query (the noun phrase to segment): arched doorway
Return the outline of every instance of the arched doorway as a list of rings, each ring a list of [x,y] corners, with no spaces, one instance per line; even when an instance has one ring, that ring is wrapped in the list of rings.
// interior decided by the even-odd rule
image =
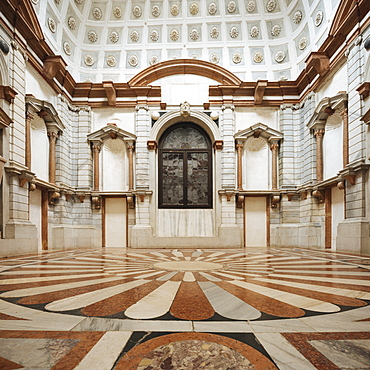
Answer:
[[[212,187],[212,146],[209,138],[202,128],[195,124],[190,122],[182,122],[174,125],[167,129],[162,136],[159,145],[158,167],[159,169],[159,199],[158,204],[160,208],[213,208]]]

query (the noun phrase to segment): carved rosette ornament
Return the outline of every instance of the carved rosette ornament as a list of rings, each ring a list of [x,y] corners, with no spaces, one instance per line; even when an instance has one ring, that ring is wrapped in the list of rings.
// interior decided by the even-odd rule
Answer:
[[[215,26],[210,29],[210,34],[211,38],[216,39],[218,38],[219,34],[219,29]]]
[[[191,57],[191,59],[199,59],[199,55],[197,54],[192,54]]]
[[[133,10],[133,15],[137,18],[141,17],[142,13],[142,10],[140,6],[139,5],[135,5],[137,6],[134,6],[132,12]]]
[[[241,63],[242,59],[242,57],[241,53],[237,52],[235,52],[232,57],[232,60],[234,64],[238,64]]]
[[[192,41],[197,41],[199,38],[200,37],[199,32],[197,29],[192,29],[189,36]]]
[[[304,50],[307,46],[307,39],[304,35],[299,41],[299,44],[298,45],[300,50]]]
[[[229,1],[228,6],[227,4],[227,9],[229,13],[234,13],[236,9],[236,2],[234,1]]]
[[[96,20],[100,20],[102,17],[102,11],[99,7],[95,7],[92,12],[93,15]]]
[[[263,56],[262,52],[257,51],[257,52],[254,53],[253,58],[254,62],[257,63],[261,63],[263,60],[264,59]]]
[[[76,21],[74,17],[70,16],[68,19],[68,26],[71,30],[75,30],[77,25]]]
[[[94,58],[90,55],[85,55],[84,62],[86,65],[90,67],[91,66],[94,64]]]
[[[68,42],[64,42],[63,45],[63,49],[66,54],[66,55],[70,56],[72,53],[71,47],[69,43]]]
[[[121,18],[122,16],[122,9],[120,7],[116,6],[117,7],[114,7],[113,11],[113,15],[117,18]]]
[[[275,10],[276,6],[276,1],[274,0],[269,0],[266,5],[266,8],[268,12],[273,12]]]
[[[323,20],[323,11],[321,10],[319,10],[316,15],[315,18],[315,25],[316,27],[320,26]]]
[[[231,27],[231,28],[229,33],[231,38],[237,38],[239,34],[239,29],[235,26]]]
[[[281,26],[277,24],[275,25],[271,28],[271,35],[275,37],[277,37],[281,32]]]
[[[199,11],[199,7],[197,3],[196,2],[192,2],[189,7],[190,14],[193,15],[197,15]]]
[[[175,29],[172,29],[170,32],[170,39],[173,41],[178,41],[179,39],[179,31]]]
[[[299,10],[295,12],[293,16],[293,22],[296,24],[298,24],[302,21],[303,15],[302,11]]]
[[[128,60],[129,65],[133,67],[136,67],[138,64],[138,57],[134,54],[130,56]]]
[[[87,37],[90,42],[94,43],[98,40],[98,36],[96,32],[92,30],[88,32]]]
[[[215,15],[217,12],[217,7],[216,3],[213,2],[209,4],[208,11],[210,15]]]
[[[282,63],[285,59],[286,55],[284,51],[278,51],[275,55],[275,61],[278,63]]]
[[[111,67],[115,67],[116,65],[116,59],[114,55],[110,55],[108,56],[106,61],[108,66]]]
[[[212,53],[210,56],[210,61],[215,64],[219,63],[220,59],[218,54],[216,53]]]
[[[130,35],[130,39],[134,42],[138,42],[139,38],[139,34],[137,30],[132,30],[134,31],[131,31]]]
[[[149,37],[151,41],[155,42],[159,40],[159,34],[158,30],[155,29],[151,31]]]
[[[109,37],[111,42],[116,43],[119,41],[119,34],[115,31],[113,31],[111,32]]]
[[[159,17],[160,13],[161,13],[160,11],[160,7],[157,5],[153,5],[152,10],[152,15],[155,17]]]
[[[254,11],[256,7],[255,2],[253,0],[249,0],[251,1],[248,1],[247,6],[247,8],[246,6],[248,12],[250,12],[250,13]]]
[[[56,31],[56,23],[54,19],[50,17],[49,17],[47,21],[48,25],[49,28],[52,33],[55,33]]]
[[[259,33],[259,29],[258,26],[252,26],[250,29],[250,36],[254,38],[258,37]]]
[[[179,15],[179,6],[176,4],[172,4],[170,11],[170,12],[172,16],[176,16]]]
[[[153,65],[159,62],[159,57],[156,55],[154,55],[150,57],[150,65]]]

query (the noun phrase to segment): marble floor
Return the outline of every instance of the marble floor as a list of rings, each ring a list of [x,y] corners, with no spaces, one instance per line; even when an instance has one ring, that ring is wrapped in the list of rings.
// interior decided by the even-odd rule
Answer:
[[[370,257],[298,248],[258,248],[227,250],[138,250],[114,248],[110,249],[47,252],[34,255],[0,259],[0,369],[75,369],[102,370],[106,369],[139,370],[215,369],[223,370],[258,369],[304,370],[309,369],[370,369]]]

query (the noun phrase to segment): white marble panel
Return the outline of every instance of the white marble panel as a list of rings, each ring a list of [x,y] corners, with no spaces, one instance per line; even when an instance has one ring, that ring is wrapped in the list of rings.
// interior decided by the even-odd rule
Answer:
[[[209,237],[214,236],[214,209],[159,209],[158,211],[157,232],[158,236],[163,237]]]
[[[106,332],[103,336],[95,345],[90,351],[75,368],[75,370],[107,369],[111,369],[130,337],[132,333],[131,331],[127,331],[123,332]]]
[[[310,362],[296,349],[280,334],[276,333],[255,333],[258,340],[266,350],[271,357],[277,365],[280,370],[314,370],[317,368]]]

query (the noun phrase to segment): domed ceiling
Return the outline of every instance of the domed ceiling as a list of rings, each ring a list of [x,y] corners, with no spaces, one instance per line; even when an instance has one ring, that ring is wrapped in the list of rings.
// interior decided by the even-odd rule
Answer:
[[[295,79],[305,66],[304,62],[311,51],[316,51],[325,39],[336,10],[339,0],[160,0],[155,1],[143,0],[32,0],[46,38],[56,54],[62,55],[68,65],[68,69],[76,81],[86,81],[97,82],[110,79],[115,82],[126,82],[142,70],[153,64],[170,59],[189,58],[205,60],[222,66],[231,71],[243,81]]]

